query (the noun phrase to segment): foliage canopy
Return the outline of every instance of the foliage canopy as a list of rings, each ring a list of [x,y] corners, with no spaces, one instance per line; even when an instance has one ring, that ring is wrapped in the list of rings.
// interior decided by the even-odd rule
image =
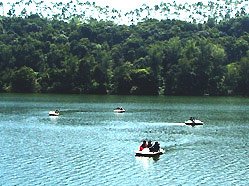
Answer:
[[[169,12],[172,8],[177,10],[181,8],[187,10],[190,5],[162,4],[152,9],[145,6],[126,16],[137,14],[137,23],[129,25],[115,23],[115,16],[105,20],[98,20],[91,17],[87,19],[81,14],[74,14],[70,11],[74,4],[53,4],[61,12],[45,18],[39,11],[43,6],[37,4],[37,13],[31,14],[23,10],[20,15],[16,15],[16,4],[9,11],[7,16],[2,16],[0,23],[0,91],[25,92],[83,93],[92,94],[121,94],[156,95],[160,93],[166,95],[202,95],[206,94],[215,95],[249,95],[249,18],[243,6],[236,13],[235,17],[231,14],[233,5],[226,1],[228,10],[225,15],[221,7],[211,3],[207,6],[201,3],[193,5],[191,11],[198,11],[198,15],[209,18],[203,22],[197,22],[195,18],[190,22],[167,18],[160,20],[149,18],[141,20],[139,16],[145,9],[149,12],[154,11]],[[106,11],[106,16],[110,15],[106,8],[101,8],[88,2],[81,5],[96,8],[102,13]],[[208,8],[216,14],[207,17]],[[119,14],[114,9],[111,14]]]

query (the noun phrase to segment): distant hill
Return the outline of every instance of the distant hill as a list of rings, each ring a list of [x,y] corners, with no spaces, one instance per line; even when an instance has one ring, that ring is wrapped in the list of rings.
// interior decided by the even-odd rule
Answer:
[[[158,20],[149,18],[132,25],[117,24],[109,20],[98,20],[90,18],[85,22],[80,21],[77,17],[69,19],[45,18],[37,14],[25,16],[2,16],[0,24],[0,87],[1,92],[21,92],[66,93],[99,94],[166,95],[249,95],[249,19],[248,14],[242,12],[235,17],[220,19],[210,18],[203,23],[182,21],[174,19],[168,19]]]

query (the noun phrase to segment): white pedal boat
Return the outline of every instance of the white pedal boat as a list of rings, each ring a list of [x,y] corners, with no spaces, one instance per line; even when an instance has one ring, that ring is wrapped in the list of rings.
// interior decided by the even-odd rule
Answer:
[[[195,117],[190,117],[190,119],[186,121],[185,122],[186,125],[192,125],[190,126],[198,125],[202,125],[205,123],[200,120],[193,118]]]
[[[59,116],[59,111],[57,110],[53,111],[49,111],[49,116]]]
[[[118,107],[114,109],[114,112],[117,113],[124,113],[125,111],[126,110],[121,107]]]
[[[152,152],[148,149],[150,148],[145,148],[141,151],[137,150],[136,152],[135,150],[135,156],[151,157],[153,157],[161,155],[165,152],[161,147],[160,150],[157,152]]]

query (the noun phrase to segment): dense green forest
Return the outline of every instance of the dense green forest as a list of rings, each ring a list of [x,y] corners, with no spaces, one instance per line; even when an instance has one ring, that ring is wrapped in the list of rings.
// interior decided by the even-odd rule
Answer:
[[[192,16],[190,21],[183,21],[166,16],[165,19],[153,19],[148,16],[140,20],[139,12],[152,10],[146,6],[125,16],[131,16],[131,25],[115,23],[118,12],[114,10],[108,11],[108,7],[99,10],[95,3],[88,2],[88,6],[96,8],[103,13],[114,13],[109,19],[98,19],[91,17],[84,19],[77,14],[68,14],[66,6],[69,10],[70,4],[55,4],[61,12],[50,17],[42,15],[37,9],[35,13],[27,13],[27,8],[23,9],[19,15],[15,14],[17,4],[13,4],[6,15],[0,16],[0,92],[24,92],[63,93],[101,94],[162,95],[249,95],[249,15],[242,6],[233,16],[227,7],[219,8],[225,15],[218,12],[212,12],[212,17],[205,14],[211,5],[203,7],[203,3],[192,7],[200,16],[207,17],[207,21],[199,22]],[[162,4],[153,9],[153,11],[169,11],[165,7],[172,8],[168,5]],[[179,6],[173,5],[175,10],[179,10]],[[137,17],[137,22],[132,22]]]

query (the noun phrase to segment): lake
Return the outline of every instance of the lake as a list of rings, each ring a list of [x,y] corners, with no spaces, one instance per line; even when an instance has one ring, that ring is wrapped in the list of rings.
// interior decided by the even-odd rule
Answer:
[[[153,185],[159,186],[172,185],[249,185],[249,98],[237,97],[175,97],[153,96],[105,96],[83,95],[33,94],[0,94],[0,185],[6,186],[23,185],[97,185],[126,185],[130,186]],[[137,150],[142,140],[158,141],[166,152],[158,158],[136,157],[134,151]],[[184,123],[191,115],[205,122],[203,126],[187,127]],[[60,117],[48,117],[48,112],[59,108],[60,112]],[[126,113],[116,114],[112,111],[116,106],[121,106],[126,109]]]

